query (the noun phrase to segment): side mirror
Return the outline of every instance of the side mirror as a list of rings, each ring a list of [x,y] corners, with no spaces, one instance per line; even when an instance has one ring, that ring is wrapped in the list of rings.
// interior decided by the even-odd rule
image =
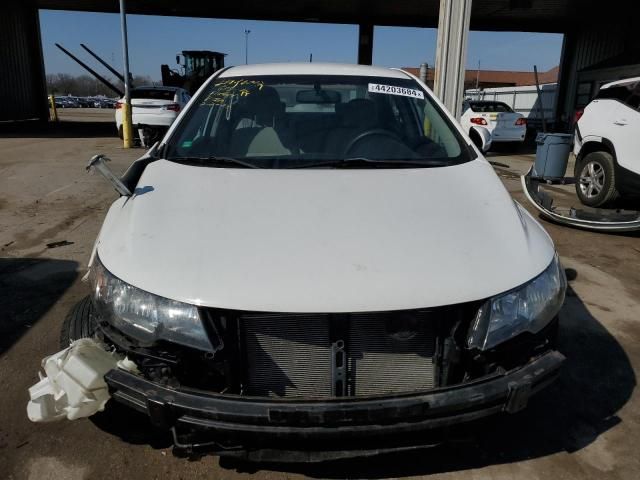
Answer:
[[[176,55],[176,62],[179,66],[180,64],[180,55]]]
[[[479,126],[473,126],[470,133],[470,137],[475,145],[483,154],[489,151],[491,147],[492,141],[491,134],[486,128]]]
[[[123,196],[131,196],[132,193],[124,184],[109,168],[105,163],[111,159],[109,159],[103,155],[95,155],[90,160],[86,168],[90,173],[96,171],[99,173],[112,184],[118,193]]]

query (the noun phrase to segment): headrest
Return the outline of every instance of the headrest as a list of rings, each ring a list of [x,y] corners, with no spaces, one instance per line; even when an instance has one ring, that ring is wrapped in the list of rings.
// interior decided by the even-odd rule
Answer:
[[[377,111],[375,103],[371,100],[367,99],[354,99],[345,104],[342,110],[343,126],[350,127],[368,128],[378,124]]]
[[[243,109],[249,118],[253,118],[257,124],[265,126],[273,126],[275,119],[279,117],[283,114],[283,105],[277,92],[274,88],[266,86],[259,90],[255,90],[246,98]]]

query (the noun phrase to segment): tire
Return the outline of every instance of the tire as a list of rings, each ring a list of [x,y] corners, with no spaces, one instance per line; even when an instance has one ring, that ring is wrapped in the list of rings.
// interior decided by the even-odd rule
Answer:
[[[575,187],[577,195],[582,203],[587,206],[594,207],[603,207],[608,206],[615,202],[620,196],[616,188],[616,179],[615,164],[612,155],[607,152],[601,151],[597,151],[588,154],[578,162],[576,164],[574,174],[576,181]]]
[[[75,305],[68,314],[62,326],[60,337],[60,347],[65,348],[69,346],[71,342],[81,338],[90,338],[95,334],[96,330],[93,305],[88,295]]]

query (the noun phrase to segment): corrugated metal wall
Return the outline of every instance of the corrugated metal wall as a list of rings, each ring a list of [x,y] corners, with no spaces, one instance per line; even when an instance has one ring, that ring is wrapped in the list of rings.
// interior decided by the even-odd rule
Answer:
[[[46,119],[48,115],[47,101],[39,23],[38,10],[31,1],[24,1],[20,6],[13,3],[2,4],[0,14],[0,121],[5,120]]]
[[[578,71],[623,53],[625,49],[625,41],[628,37],[628,30],[623,21],[615,25],[599,25],[585,26],[579,30],[566,34],[570,36],[566,53],[568,62],[562,66],[566,71],[561,72],[563,85],[559,107],[559,112],[568,115],[572,115],[575,102],[578,79]]]

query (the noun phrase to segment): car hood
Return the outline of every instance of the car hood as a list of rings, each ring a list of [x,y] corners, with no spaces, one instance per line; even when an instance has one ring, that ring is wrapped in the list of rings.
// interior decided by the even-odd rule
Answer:
[[[544,230],[524,209],[514,203],[487,161],[480,159],[460,165],[441,168],[407,169],[343,169],[265,170],[187,166],[163,160],[151,163],[144,172],[132,197],[122,197],[112,205],[99,236],[97,251],[104,266],[121,280],[158,295],[203,306],[258,311],[311,312],[378,311],[430,307],[483,299],[519,286],[543,271],[553,259],[554,245]]]

